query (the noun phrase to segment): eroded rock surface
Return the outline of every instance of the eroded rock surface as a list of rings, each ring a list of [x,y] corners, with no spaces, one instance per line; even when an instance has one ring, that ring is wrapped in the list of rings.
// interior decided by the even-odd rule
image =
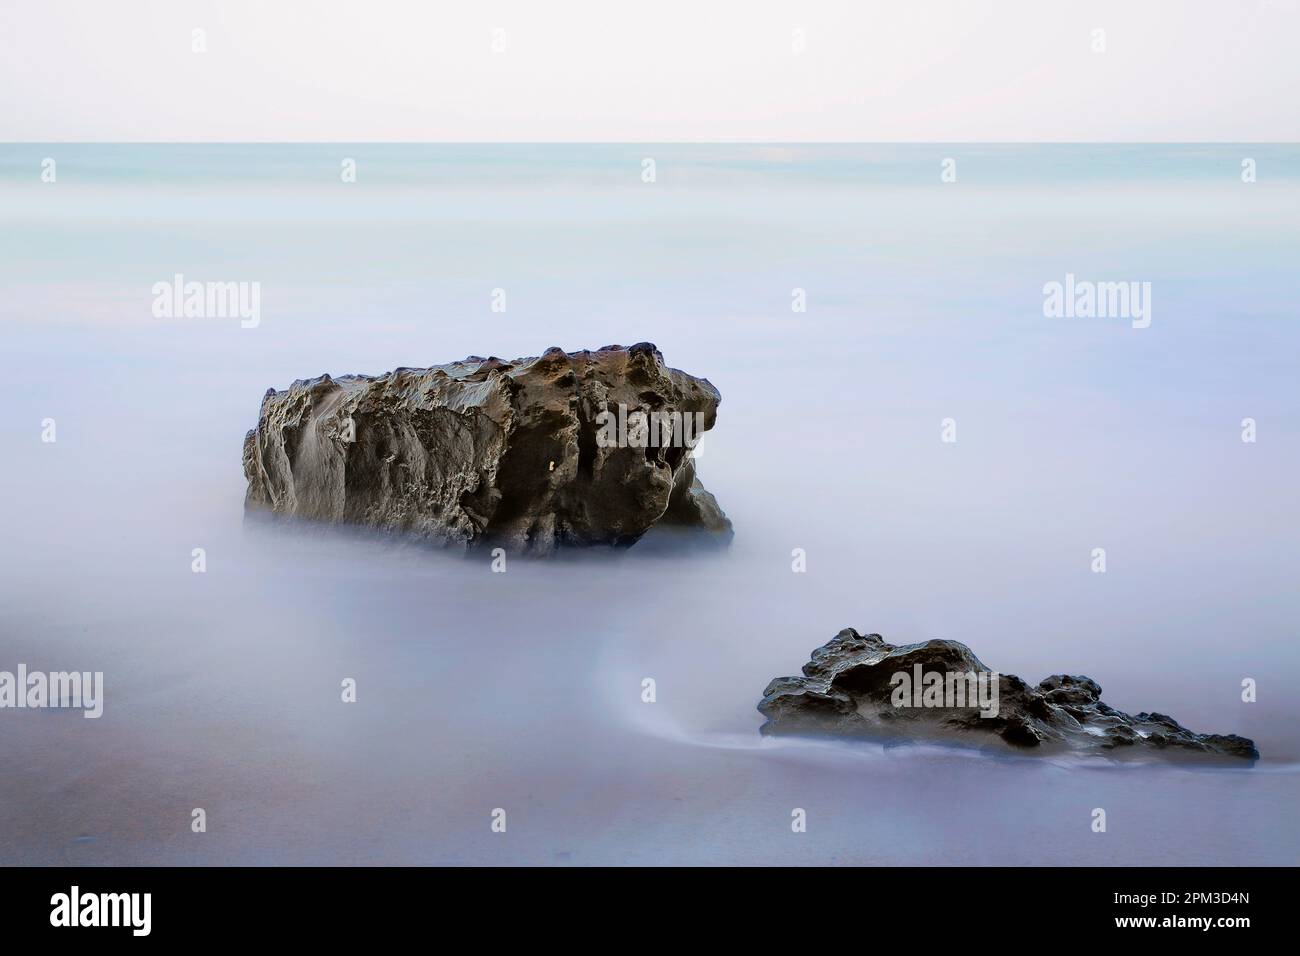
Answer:
[[[667,367],[653,343],[569,353],[553,347],[540,356],[509,361],[477,357],[428,368],[400,368],[379,376],[353,375],[295,381],[286,391],[267,390],[256,427],[245,435],[246,510],[375,527],[469,548],[483,545],[545,555],[564,545],[631,546],[652,526],[670,525],[697,532],[701,540],[724,544],[732,538],[731,523],[699,481],[689,445],[714,424],[721,395],[710,382]],[[662,424],[658,432],[635,428],[638,411]],[[675,436],[667,430],[682,421]]]
[[[1253,741],[1236,735],[1196,734],[1165,714],[1153,713],[1125,714],[1100,701],[1101,687],[1087,676],[1052,675],[1033,687],[1015,675],[992,673],[965,644],[944,639],[899,646],[888,644],[877,634],[861,635],[850,627],[813,653],[801,676],[777,678],[769,684],[757,709],[767,718],[760,731],[765,734],[823,734],[891,740],[907,739],[1007,747],[1024,752],[1057,753],[1074,750],[1102,753],[1115,757],[1148,755],[1259,759]],[[965,682],[967,693],[963,707],[947,692],[936,695],[940,706],[926,706],[923,688],[936,685],[931,673],[943,675],[945,689],[950,675],[985,675],[987,705],[996,683],[996,707],[979,707],[978,680]],[[916,687],[923,687],[921,699],[914,696]]]

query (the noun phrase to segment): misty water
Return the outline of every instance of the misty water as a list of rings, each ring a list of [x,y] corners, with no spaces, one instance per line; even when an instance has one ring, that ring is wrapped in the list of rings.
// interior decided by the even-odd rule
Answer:
[[[1300,151],[1293,147],[538,147],[168,147],[0,146],[0,345],[4,355],[0,669],[104,671],[104,716],[91,720],[74,710],[0,710],[0,863],[449,863],[1290,864],[1300,849],[1298,574]],[[737,537],[724,554],[639,547],[507,564],[342,529],[246,523],[240,447],[265,391],[299,378],[641,341],[656,342],[669,365],[709,379],[723,394],[716,427],[703,442],[699,476],[734,522]],[[998,758],[954,749],[759,737],[756,704],[770,678],[797,673],[811,651],[848,626],[903,644],[939,637],[965,641],[988,666],[1035,682],[1054,672],[1091,675],[1112,707],[1168,713],[1193,730],[1253,737],[1263,759],[1214,769],[1089,759]],[[1151,321],[1044,317],[1042,287],[1066,277],[1152,282]],[[260,282],[260,320],[155,318],[151,287],[180,273],[193,280]],[[1258,159],[1259,181],[1241,182],[1242,155]],[[357,159],[357,183],[339,181],[343,158]],[[945,157],[957,158],[958,182],[940,182]],[[807,811],[807,833],[791,832],[791,809]],[[44,157],[57,159],[57,182],[40,180]],[[190,831],[195,807],[207,811],[207,833]],[[342,679],[356,680],[357,702],[341,702]],[[1106,809],[1107,833],[1092,832],[1093,808]],[[493,809],[506,809],[507,832],[491,832]],[[1242,419],[1257,422],[1257,442],[1242,442]],[[807,312],[791,311],[794,288],[806,290]],[[1106,548],[1107,573],[1091,570],[1096,547]],[[656,182],[642,181],[643,158],[656,159]]]

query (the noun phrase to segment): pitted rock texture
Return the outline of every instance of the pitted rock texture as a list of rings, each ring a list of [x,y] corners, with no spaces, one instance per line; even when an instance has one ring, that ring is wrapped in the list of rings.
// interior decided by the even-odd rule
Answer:
[[[767,718],[760,731],[765,735],[807,734],[984,745],[1045,754],[1075,751],[1102,753],[1113,757],[1145,756],[1259,759],[1253,741],[1236,735],[1196,734],[1165,714],[1153,713],[1125,714],[1100,701],[1101,687],[1087,676],[1052,675],[1033,687],[1015,675],[997,674],[997,716],[983,717],[977,707],[938,706],[895,706],[896,692],[902,684],[893,675],[905,672],[914,684],[916,675],[991,673],[966,645],[945,639],[894,647],[876,634],[862,635],[850,627],[813,652],[800,677],[779,677],[769,684],[757,709]]]
[[[476,357],[428,368],[400,368],[379,376],[353,375],[295,381],[286,391],[267,390],[256,427],[245,435],[246,510],[373,527],[462,547],[499,546],[515,553],[550,554],[563,545],[629,547],[653,526],[675,526],[697,532],[700,540],[724,544],[732,538],[731,523],[699,481],[687,439],[714,427],[721,394],[710,382],[667,367],[653,343],[569,353],[553,347],[540,356],[509,361]],[[648,440],[644,430],[613,431],[621,405],[635,423],[635,412],[690,415],[689,424],[675,438]]]

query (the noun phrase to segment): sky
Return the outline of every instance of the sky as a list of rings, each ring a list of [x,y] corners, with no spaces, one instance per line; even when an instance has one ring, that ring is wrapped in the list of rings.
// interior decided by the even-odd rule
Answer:
[[[859,141],[1068,142],[1292,142],[1300,138],[1300,111],[1282,108],[1300,92],[1300,63],[1292,53],[1300,17],[1297,0],[1123,0],[984,0],[921,0],[885,3],[657,0],[649,5],[584,0],[542,4],[517,0],[459,5],[340,0],[267,4],[248,0],[143,0],[128,4],[70,0],[58,3],[9,3],[0,8],[0,141],[775,142]]]

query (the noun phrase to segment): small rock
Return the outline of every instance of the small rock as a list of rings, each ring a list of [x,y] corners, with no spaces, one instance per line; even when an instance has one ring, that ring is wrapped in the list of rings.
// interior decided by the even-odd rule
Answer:
[[[1259,759],[1253,741],[1236,735],[1196,734],[1164,714],[1143,712],[1133,716],[1111,708],[1100,699],[1101,687],[1088,676],[1052,675],[1033,688],[1016,675],[994,674],[962,643],[942,639],[901,646],[888,645],[878,634],[862,635],[850,627],[813,653],[801,677],[781,677],[770,682],[757,708],[767,719],[760,729],[763,734],[819,734],[880,739],[888,743],[906,740],[973,744],[1044,754],[1077,751],[1119,756],[1142,756]],[[927,704],[924,688],[943,687]],[[979,694],[981,674],[986,693]]]

